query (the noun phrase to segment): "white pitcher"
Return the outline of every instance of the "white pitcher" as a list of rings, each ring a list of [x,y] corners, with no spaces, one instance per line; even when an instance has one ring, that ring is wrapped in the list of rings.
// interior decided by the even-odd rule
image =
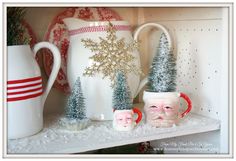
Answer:
[[[110,23],[115,27],[116,31],[117,40],[124,38],[125,43],[130,44],[136,40],[140,32],[144,27],[149,26],[153,26],[159,28],[163,28],[165,33],[167,31],[164,27],[158,24],[154,23],[148,23],[141,26],[135,32],[133,37],[131,32],[129,23],[125,21],[85,21],[80,19],[74,18],[66,18],[63,20],[66,25],[69,31],[70,39],[70,45],[68,51],[67,74],[70,87],[72,87],[76,80],[78,76],[81,78],[82,89],[84,93],[87,115],[87,117],[93,120],[113,120],[113,114],[112,99],[113,89],[111,86],[111,80],[100,73],[95,74],[94,76],[90,76],[84,75],[85,69],[91,66],[94,62],[90,57],[97,53],[96,52],[92,52],[91,49],[85,47],[84,43],[81,41],[84,39],[90,39],[95,42],[99,42],[103,40],[101,39],[107,40],[107,29]],[[127,76],[127,82],[129,86],[131,91],[132,99],[136,97],[136,96],[142,88],[147,82],[146,78],[140,81],[140,75],[135,74],[131,71]],[[135,59],[132,63],[136,67],[140,68],[140,57],[138,51],[134,50],[131,54]],[[169,35],[167,33],[168,39],[170,39]]]
[[[8,129],[8,139],[13,139],[20,138],[32,135],[40,131],[43,127],[43,109],[46,98],[55,80],[59,70],[61,61],[60,52],[56,46],[47,42],[41,42],[35,45],[32,52],[29,45],[24,45],[8,46],[7,49],[8,64],[7,93],[7,111],[8,123],[7,121]],[[52,71],[46,87],[43,91],[42,83],[42,79],[40,69],[35,59],[36,52],[42,48],[46,48],[50,49],[52,53],[54,58],[54,62]]]

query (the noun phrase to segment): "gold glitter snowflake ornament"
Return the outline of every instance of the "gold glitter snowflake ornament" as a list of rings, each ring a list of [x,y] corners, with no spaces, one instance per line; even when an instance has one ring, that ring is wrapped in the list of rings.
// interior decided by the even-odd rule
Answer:
[[[117,72],[120,71],[124,73],[126,75],[131,72],[132,72],[138,75],[142,73],[141,69],[134,64],[133,62],[135,58],[131,53],[136,49],[138,48],[138,43],[135,41],[131,42],[133,43],[127,44],[125,43],[124,38],[122,38],[118,40],[116,34],[116,30],[113,25],[110,21],[107,30],[107,34],[106,39],[99,37],[100,42],[98,43],[90,39],[83,39],[81,40],[85,47],[86,48],[88,48],[95,54],[89,58],[93,60],[93,64],[89,67],[86,68],[84,73],[82,74],[89,76],[93,76],[97,73],[101,73],[103,74],[103,78],[107,77],[111,80],[112,86],[114,85],[115,77]]]

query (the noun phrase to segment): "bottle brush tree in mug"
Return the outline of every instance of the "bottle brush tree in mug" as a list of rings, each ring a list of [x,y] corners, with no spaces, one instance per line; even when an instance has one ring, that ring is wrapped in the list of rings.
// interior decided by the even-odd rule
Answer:
[[[114,113],[113,118],[113,127],[115,130],[122,131],[127,131],[131,130],[136,126],[134,125],[140,122],[142,117],[142,113],[136,108],[133,108],[133,105],[131,97],[131,93],[129,87],[127,83],[126,78],[123,72],[119,71],[118,73],[117,71],[116,77],[113,94],[113,109]],[[138,117],[135,121],[134,118],[134,113],[138,113]]]
[[[145,103],[145,107],[144,108],[146,116],[146,122],[156,127],[170,127],[174,125],[178,122],[179,114],[179,97],[185,96],[184,98],[188,98],[185,94],[175,92],[176,88],[176,60],[172,51],[165,33],[162,33],[160,38],[159,45],[156,55],[154,57],[149,74],[148,79],[147,89],[148,90],[144,91],[143,99]],[[188,111],[186,110],[184,115],[188,113],[191,108],[191,103],[189,98],[187,102],[189,106]]]
[[[26,12],[25,8],[17,7],[7,7],[7,44],[8,46],[13,45],[20,45],[29,44],[30,40],[31,39],[26,36],[25,36],[24,32],[25,32],[24,28],[22,24],[22,22]]]
[[[148,77],[147,91],[152,92],[174,92],[176,89],[176,82],[175,84],[176,78],[176,61],[172,51],[170,49],[168,41],[166,35],[162,33],[160,38],[158,51],[154,57]]]
[[[90,121],[86,116],[86,111],[84,99],[85,99],[83,95],[81,86],[80,77],[78,77],[75,83],[70,96],[69,96],[67,104],[65,111],[65,115],[64,117],[60,119],[60,124],[64,127],[69,130],[75,131],[84,129],[85,128],[89,125]]]

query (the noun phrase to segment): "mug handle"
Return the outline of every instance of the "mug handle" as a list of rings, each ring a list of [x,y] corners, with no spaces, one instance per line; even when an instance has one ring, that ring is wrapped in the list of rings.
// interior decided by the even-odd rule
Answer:
[[[149,26],[154,27],[158,29],[160,29],[164,32],[167,37],[168,42],[169,40],[169,46],[171,51],[172,49],[172,40],[170,34],[166,28],[162,25],[157,23],[145,23],[143,24],[137,28],[134,32],[134,41],[137,41],[139,35],[141,31],[145,28]],[[134,96],[136,97],[141,90],[146,84],[148,81],[147,75],[140,83],[138,88]]]
[[[183,98],[187,103],[188,107],[181,115],[181,119],[182,118],[190,112],[192,108],[192,103],[190,99],[187,95],[183,93],[179,93],[179,97]]]
[[[136,122],[137,125],[141,120],[142,118],[142,113],[138,108],[134,107],[133,110],[133,112],[137,114],[138,116],[138,117],[135,122]]]
[[[36,44],[33,48],[34,57],[35,57],[38,51],[42,48],[48,48],[52,53],[54,62],[53,60],[53,67],[49,78],[46,87],[42,96],[42,104],[43,106],[45,102],[50,90],[51,89],[54,82],[56,78],[60,68],[61,62],[61,58],[59,49],[54,45],[48,42],[40,42]]]

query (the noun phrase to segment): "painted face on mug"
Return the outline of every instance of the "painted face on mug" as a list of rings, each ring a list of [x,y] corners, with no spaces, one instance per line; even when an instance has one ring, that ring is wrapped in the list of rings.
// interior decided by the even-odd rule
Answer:
[[[178,114],[177,105],[179,104],[174,100],[162,98],[164,99],[153,99],[147,100],[145,107],[145,109],[148,121],[154,123],[152,124],[158,127],[169,127],[173,125],[176,121]]]
[[[133,112],[129,111],[123,111],[125,112],[120,112],[115,114],[114,121],[114,122],[116,129],[119,129],[121,131],[125,131],[130,130],[134,127]]]

